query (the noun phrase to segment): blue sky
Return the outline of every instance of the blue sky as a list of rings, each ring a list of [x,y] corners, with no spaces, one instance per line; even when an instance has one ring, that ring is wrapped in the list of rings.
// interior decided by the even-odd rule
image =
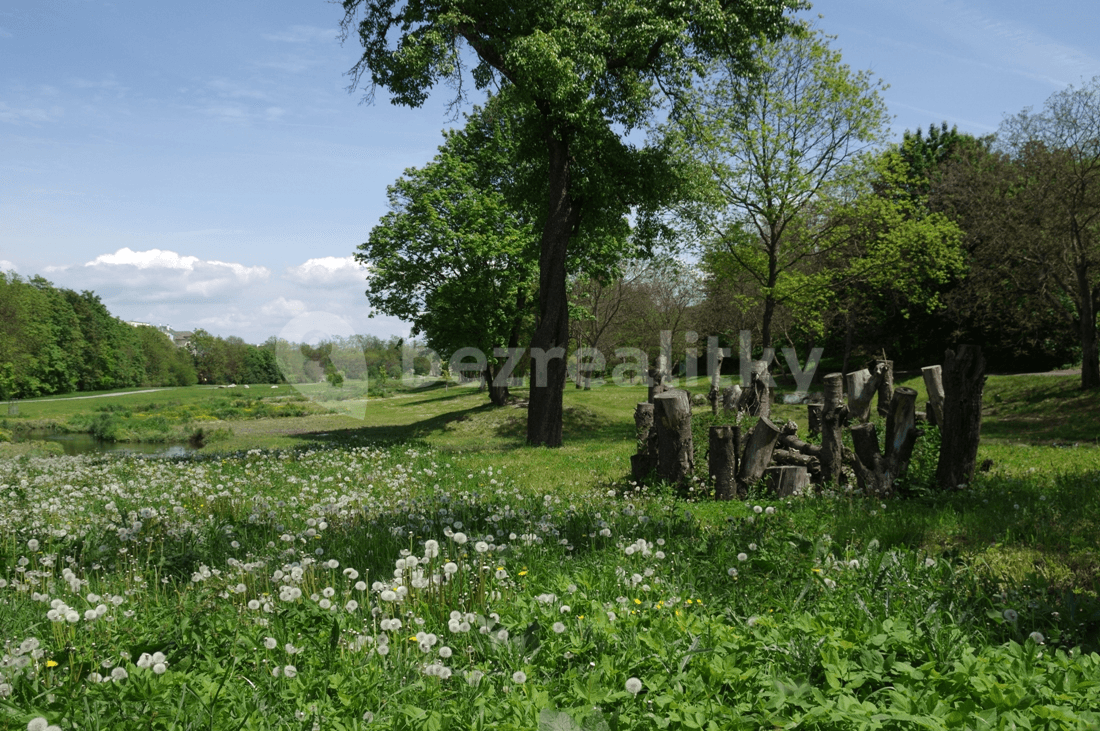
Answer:
[[[362,93],[348,94],[346,72],[358,58],[358,41],[338,42],[339,6],[322,0],[153,3],[130,0],[6,0],[0,8],[0,268],[41,275],[64,287],[95,290],[118,317],[242,337],[253,342],[294,329],[294,318],[323,311],[348,330],[386,336],[407,333],[407,325],[387,317],[369,319],[362,274],[349,258],[386,209],[385,188],[406,168],[428,162],[450,122],[444,87],[420,110],[393,107],[383,91],[373,106],[360,104]],[[986,0],[819,0],[810,12],[854,69],[868,69],[891,86],[884,94],[894,119],[894,134],[944,120],[976,135],[994,131],[1005,115],[1041,105],[1053,92],[1100,74],[1095,3],[1078,0],[1049,4]]]

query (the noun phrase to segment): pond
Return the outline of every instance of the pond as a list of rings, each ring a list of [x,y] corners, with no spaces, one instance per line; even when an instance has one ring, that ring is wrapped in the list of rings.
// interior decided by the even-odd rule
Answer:
[[[89,434],[42,434],[40,435],[27,435],[22,439],[55,442],[61,445],[66,455],[74,455],[115,452],[172,457],[186,456],[196,450],[187,444],[145,443],[140,442],[132,443],[110,442],[99,440]]]

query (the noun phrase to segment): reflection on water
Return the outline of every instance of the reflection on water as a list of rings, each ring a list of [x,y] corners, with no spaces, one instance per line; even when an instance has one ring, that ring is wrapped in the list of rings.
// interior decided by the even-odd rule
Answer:
[[[76,455],[98,453],[117,452],[172,457],[186,456],[196,450],[186,444],[142,443],[129,443],[107,442],[99,440],[88,434],[69,434],[51,435],[33,435],[25,438],[60,443],[66,455]]]

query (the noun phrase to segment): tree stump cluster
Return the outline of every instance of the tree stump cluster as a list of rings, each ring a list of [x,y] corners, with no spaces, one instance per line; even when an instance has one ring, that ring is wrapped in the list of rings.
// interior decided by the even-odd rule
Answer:
[[[867,367],[848,374],[832,373],[823,377],[823,402],[807,405],[811,434],[820,434],[819,445],[799,439],[794,421],[778,426],[770,418],[771,390],[767,362],[754,362],[750,383],[743,389],[737,386],[720,391],[714,378],[705,401],[696,400],[696,405],[710,404],[711,412],[733,413],[734,424],[709,427],[708,470],[718,499],[733,499],[760,480],[779,497],[802,494],[814,485],[841,484],[850,473],[864,494],[884,496],[894,493],[896,480],[905,474],[924,421],[941,427],[942,444],[936,480],[943,490],[965,486],[974,472],[980,427],[981,401],[985,364],[979,347],[963,345],[957,353],[947,350],[944,365],[921,369],[930,398],[924,413],[916,410],[917,391],[893,385],[893,363],[884,357]],[[692,399],[686,391],[668,388],[659,380],[651,380],[650,401],[638,404],[635,413],[639,449],[631,458],[632,476],[639,482],[654,474],[660,479],[681,486],[689,483],[695,471],[694,448],[691,425]],[[877,413],[885,418],[885,448],[880,447],[877,427],[869,421],[871,404],[877,395]],[[755,425],[743,435],[740,423],[744,415],[759,417]],[[853,450],[842,444],[845,426],[851,432]]]

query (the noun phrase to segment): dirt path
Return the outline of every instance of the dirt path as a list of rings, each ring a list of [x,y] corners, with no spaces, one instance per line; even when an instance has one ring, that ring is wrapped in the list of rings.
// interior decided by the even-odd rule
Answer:
[[[117,396],[122,396],[155,392],[169,390],[174,390],[179,387],[167,387],[165,388],[157,388],[133,391],[111,393],[82,396],[59,398],[43,398],[20,400],[19,403],[50,402],[89,399]]]

